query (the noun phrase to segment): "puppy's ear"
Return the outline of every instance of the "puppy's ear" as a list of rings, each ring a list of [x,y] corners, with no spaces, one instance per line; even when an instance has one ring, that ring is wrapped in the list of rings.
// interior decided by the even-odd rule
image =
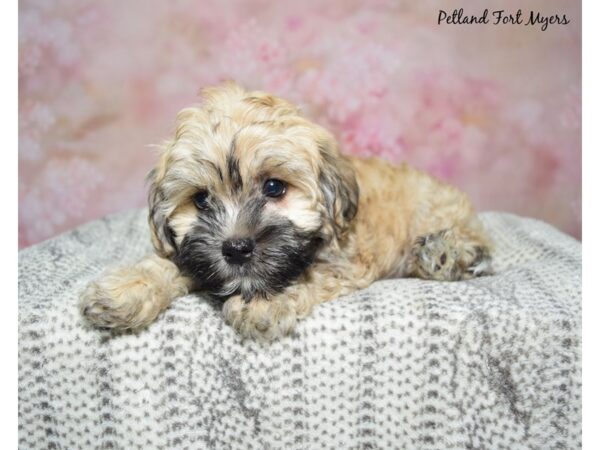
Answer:
[[[164,177],[166,169],[166,162],[168,157],[167,150],[163,152],[156,167],[147,175],[147,180],[150,184],[148,199],[149,213],[148,219],[151,235],[152,242],[157,253],[161,256],[167,258],[173,255],[176,249],[176,245],[173,232],[168,223],[169,208],[161,187],[161,183]]]
[[[348,158],[342,155],[337,148],[337,144],[331,135],[319,140],[319,148],[322,160],[322,165],[320,175],[321,190],[322,190],[327,210],[333,222],[336,236],[340,236],[346,231],[357,212],[359,196],[359,188],[356,178],[354,168]]]

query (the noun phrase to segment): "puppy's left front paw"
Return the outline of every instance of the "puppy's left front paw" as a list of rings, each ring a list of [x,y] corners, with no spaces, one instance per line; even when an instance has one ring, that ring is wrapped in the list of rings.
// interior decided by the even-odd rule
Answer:
[[[251,337],[270,341],[289,334],[293,331],[296,323],[297,317],[296,313],[290,302],[275,299],[269,300],[256,298],[247,303],[238,294],[228,299],[223,306],[223,315],[226,323],[233,328],[244,337]]]

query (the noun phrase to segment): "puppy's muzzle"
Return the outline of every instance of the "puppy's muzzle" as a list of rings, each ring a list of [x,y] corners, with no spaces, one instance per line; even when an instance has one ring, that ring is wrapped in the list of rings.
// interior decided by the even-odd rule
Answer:
[[[222,253],[226,261],[230,264],[243,264],[249,261],[252,257],[252,253],[255,247],[255,240],[248,238],[241,239],[232,239],[224,241],[222,247]]]

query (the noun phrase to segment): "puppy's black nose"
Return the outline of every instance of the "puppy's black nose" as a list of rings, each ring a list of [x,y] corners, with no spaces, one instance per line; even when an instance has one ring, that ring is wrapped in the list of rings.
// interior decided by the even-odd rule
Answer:
[[[255,247],[255,243],[253,239],[247,238],[241,239],[232,239],[224,241],[222,247],[222,253],[228,263],[233,264],[243,264],[249,260]]]

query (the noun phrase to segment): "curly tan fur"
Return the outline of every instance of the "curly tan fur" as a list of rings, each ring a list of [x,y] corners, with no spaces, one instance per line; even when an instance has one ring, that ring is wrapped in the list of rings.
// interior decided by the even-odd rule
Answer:
[[[466,194],[406,165],[395,166],[378,159],[359,159],[342,155],[332,134],[303,117],[293,104],[264,92],[248,92],[233,83],[204,90],[202,107],[186,108],[178,114],[175,136],[165,144],[157,165],[150,175],[149,220],[152,241],[157,253],[134,266],[120,269],[91,284],[81,296],[82,314],[94,325],[118,329],[139,329],[151,323],[177,296],[208,286],[223,299],[224,320],[244,336],[274,339],[291,332],[299,319],[307,316],[316,305],[370,285],[378,279],[409,276],[445,281],[460,280],[490,273],[490,244]],[[223,239],[266,235],[275,228],[289,239],[273,236],[253,252],[254,272],[229,265],[217,253]],[[282,198],[268,199],[260,196],[261,185],[268,179],[284,180],[287,188]],[[218,214],[199,209],[193,198],[198,191],[208,192]],[[200,227],[210,217],[207,228]],[[205,265],[195,264],[204,257]],[[285,287],[279,284],[286,275]]]

